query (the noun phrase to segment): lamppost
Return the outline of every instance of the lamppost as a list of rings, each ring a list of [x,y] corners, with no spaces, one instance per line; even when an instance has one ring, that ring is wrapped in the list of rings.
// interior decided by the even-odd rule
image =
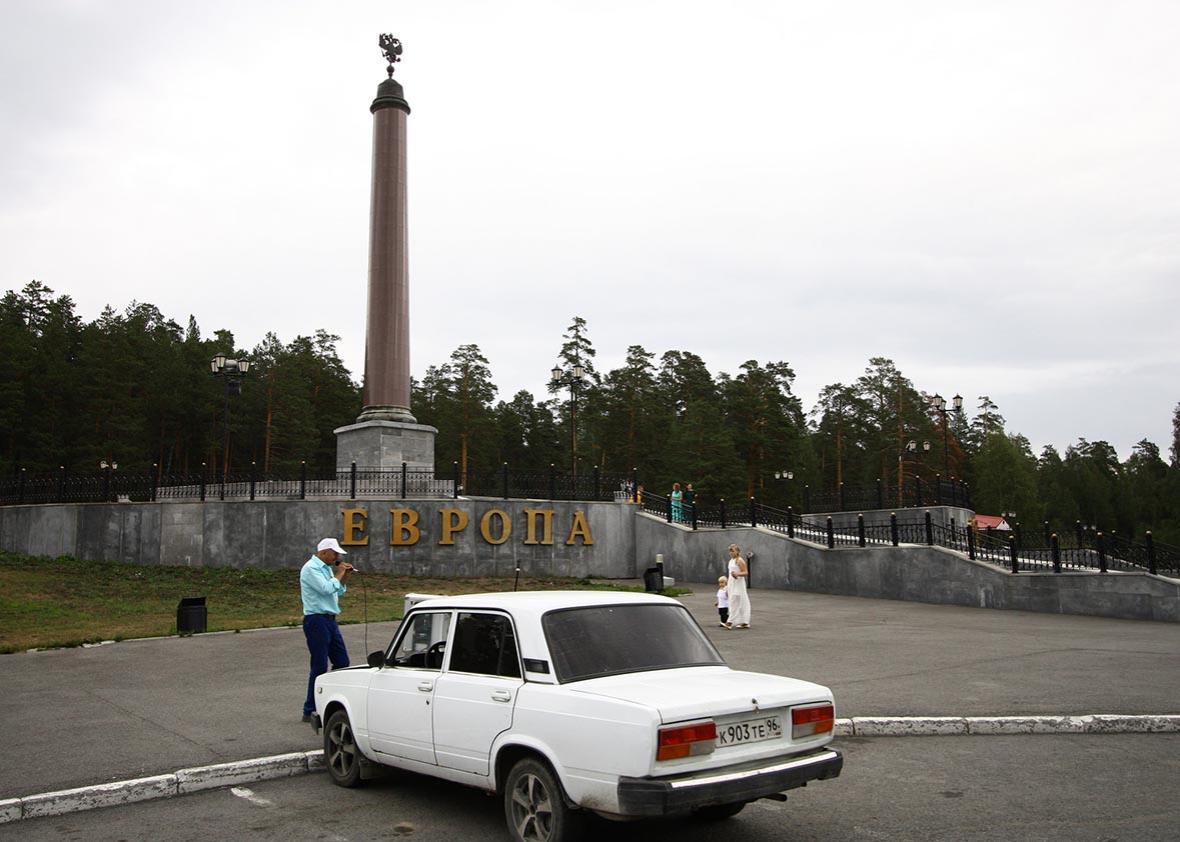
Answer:
[[[100,461],[99,466],[103,473],[104,485],[103,491],[104,497],[104,501],[109,501],[112,499],[111,494],[111,489],[114,472],[118,469],[118,464],[112,458],[109,462],[104,459]]]
[[[229,447],[229,395],[241,395],[241,378],[249,373],[250,365],[249,360],[228,358],[225,354],[219,354],[213,357],[210,363],[211,375],[223,379],[225,385],[224,420],[223,469],[222,474],[223,478],[228,472],[230,448]]]
[[[794,478],[793,472],[788,470],[782,470],[780,471],[775,471],[774,476],[775,480],[784,480],[788,483],[787,487],[786,498],[788,506],[791,504],[792,496],[791,491],[793,487],[791,483]]]
[[[931,407],[941,415],[944,444],[944,478],[950,479],[949,468],[948,414],[952,411],[947,409],[947,400],[938,393],[928,398]],[[952,399],[953,411],[957,413],[962,410],[963,400],[961,395],[957,394]]]
[[[576,356],[574,364],[570,369],[564,370],[559,366],[555,366],[551,371],[551,383],[558,387],[565,386],[569,388],[571,399],[571,456],[573,480],[576,488],[577,474],[577,407],[578,387],[587,383],[588,379],[584,367],[580,366],[580,362]]]
[[[903,505],[905,466],[904,454],[899,451],[898,458],[898,506],[900,509]],[[915,440],[909,440],[905,446],[905,452],[911,454],[916,454],[919,448],[919,443]],[[931,443],[927,440],[921,441],[921,448],[922,452],[927,453],[931,450]],[[911,455],[911,462],[915,466],[914,475],[917,476],[916,466],[917,460],[915,455]]]

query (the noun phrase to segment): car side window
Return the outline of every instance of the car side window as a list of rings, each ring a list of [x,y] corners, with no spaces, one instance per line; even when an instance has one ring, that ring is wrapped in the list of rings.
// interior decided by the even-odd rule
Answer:
[[[512,624],[507,616],[489,613],[469,613],[459,612],[448,670],[454,671],[504,677],[521,678],[521,671]]]
[[[440,670],[443,664],[451,621],[451,612],[424,612],[413,615],[401,631],[401,637],[387,659],[387,663],[399,667],[409,667],[436,670]]]

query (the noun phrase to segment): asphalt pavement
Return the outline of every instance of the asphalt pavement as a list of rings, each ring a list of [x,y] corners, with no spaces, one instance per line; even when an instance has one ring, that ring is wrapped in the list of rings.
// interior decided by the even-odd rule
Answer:
[[[719,629],[711,589],[699,585],[696,593],[682,597],[733,667],[796,676],[832,687],[839,716],[1180,714],[1180,625],[911,603],[753,589],[751,630]],[[0,680],[5,702],[0,708],[7,760],[0,767],[0,799],[172,772],[177,769],[321,748],[321,741],[300,718],[308,658],[300,628],[120,642],[101,646],[0,656]],[[394,632],[394,622],[342,627],[354,663],[363,662],[366,651],[385,647]],[[349,617],[360,613],[347,597],[342,606]]]
[[[1017,736],[836,739],[846,763],[840,777],[791,791],[785,804],[762,800],[749,805],[735,818],[717,823],[688,819],[618,823],[594,820],[585,839],[615,842],[867,842],[933,840],[959,842],[1175,842],[1180,818],[1172,792],[1180,770],[1180,734],[1134,734],[1114,736]],[[500,799],[477,790],[419,775],[390,775],[350,791],[334,786],[325,773],[258,782],[117,807],[0,824],[0,842],[130,842],[138,840],[268,842],[349,842],[509,840]]]

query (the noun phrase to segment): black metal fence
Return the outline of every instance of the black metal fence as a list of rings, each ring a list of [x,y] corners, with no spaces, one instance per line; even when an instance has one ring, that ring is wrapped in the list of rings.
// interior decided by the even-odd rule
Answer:
[[[310,471],[304,463],[297,471],[264,473],[256,468],[243,472],[202,471],[194,474],[136,473],[108,469],[91,473],[72,473],[64,469],[54,474],[31,475],[22,470],[0,481],[0,505],[63,503],[146,502],[161,500],[208,500],[408,498],[429,498],[471,496],[557,500],[630,500],[635,486],[635,475],[604,474],[596,468],[589,473],[574,475],[550,467],[543,471],[518,471],[503,465],[493,470],[476,471],[470,467],[464,476],[455,462],[446,476],[437,476],[435,471],[409,468],[404,462],[399,471],[360,471],[355,464],[345,471]]]
[[[886,484],[879,478],[870,486],[851,486],[840,482],[834,489],[826,491],[813,491],[808,484],[802,487],[802,510],[808,512],[842,512],[904,508],[918,508],[934,505],[945,505],[971,508],[971,499],[968,485],[955,478],[944,479],[939,473],[932,479],[915,476],[907,479],[900,488]]]
[[[1039,530],[978,530],[952,521],[947,525],[933,523],[929,512],[915,513],[924,505],[970,506],[966,486],[953,480],[912,484],[911,506],[900,517],[892,513],[889,524],[867,523],[860,514],[855,526],[836,526],[831,517],[774,508],[754,499],[735,505],[725,501],[684,503],[656,493],[640,491],[637,474],[606,474],[597,469],[577,475],[557,470],[553,464],[543,471],[517,471],[504,464],[492,469],[469,467],[465,473],[453,462],[450,478],[438,478],[433,471],[409,468],[405,463],[397,471],[362,471],[354,464],[346,471],[310,473],[305,463],[297,472],[264,474],[253,468],[246,473],[140,474],[110,470],[74,475],[64,469],[54,474],[28,475],[24,470],[0,481],[0,505],[167,500],[425,498],[471,496],[552,500],[635,501],[648,513],[694,529],[757,525],[832,548],[920,544],[943,546],[967,554],[970,559],[1005,567],[1013,572],[1032,571],[1068,572],[1072,570],[1133,571],[1180,575],[1180,547],[1155,542],[1150,531],[1140,543],[1129,536],[1084,527],[1080,522],[1066,534],[1051,532],[1047,522]],[[839,489],[807,501],[827,511],[850,511],[849,503],[868,500],[871,508],[884,509],[880,482],[874,489]]]
[[[929,511],[892,513],[888,523],[867,523],[859,513],[854,526],[836,526],[831,516],[809,515],[770,507],[753,500],[735,507],[722,501],[710,506],[679,504],[662,495],[644,493],[640,505],[645,512],[694,529],[745,526],[763,527],[831,548],[912,545],[942,546],[965,554],[971,559],[1000,566],[1013,572],[1125,571],[1180,576],[1180,547],[1155,542],[1149,530],[1141,543],[1127,537],[1079,527],[1064,543],[1057,533],[1047,533],[1045,542],[1023,543],[1017,530],[978,530],[963,523],[935,524]]]
[[[452,480],[464,496],[558,500],[606,500],[623,501],[632,499],[636,485],[636,471],[626,474],[604,473],[596,466],[590,471],[576,474],[559,470],[552,464],[543,470],[522,471],[511,469],[507,463],[492,467],[469,465],[464,473],[455,462],[452,467]]]
[[[379,472],[359,470],[328,472],[309,470],[305,464],[293,471],[264,472],[256,467],[226,474],[204,467],[197,473],[130,472],[107,469],[96,472],[72,472],[65,469],[49,474],[30,474],[22,469],[0,480],[0,505],[50,503],[111,502],[126,500],[138,502],[166,499],[306,499],[310,497],[406,497],[471,496],[563,500],[632,500],[639,485],[638,472],[606,473],[597,468],[576,474],[555,468],[523,470],[504,464],[496,466],[468,466],[465,472],[455,463],[439,472],[405,468]],[[802,487],[803,512],[837,512],[947,505],[971,508],[967,484],[935,475],[933,481],[915,477],[907,482],[899,495],[897,488],[886,489],[879,479],[873,486],[848,486],[842,483],[831,491],[813,492],[807,484]],[[698,518],[707,525],[720,525],[727,504],[721,500],[704,508],[700,503]],[[686,513],[693,504],[684,504]],[[651,499],[667,499],[654,494]]]

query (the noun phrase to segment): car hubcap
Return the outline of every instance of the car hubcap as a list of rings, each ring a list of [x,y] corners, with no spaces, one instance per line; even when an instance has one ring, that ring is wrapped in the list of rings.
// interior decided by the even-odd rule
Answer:
[[[518,781],[514,789],[512,797],[514,823],[519,837],[525,840],[538,840],[538,842],[548,842],[552,832],[552,807],[549,794],[543,782],[533,774],[525,774]]]
[[[329,733],[329,752],[328,763],[330,768],[337,777],[342,778],[347,777],[351,771],[355,760],[355,745],[351,734],[351,730],[347,722],[338,722]]]

